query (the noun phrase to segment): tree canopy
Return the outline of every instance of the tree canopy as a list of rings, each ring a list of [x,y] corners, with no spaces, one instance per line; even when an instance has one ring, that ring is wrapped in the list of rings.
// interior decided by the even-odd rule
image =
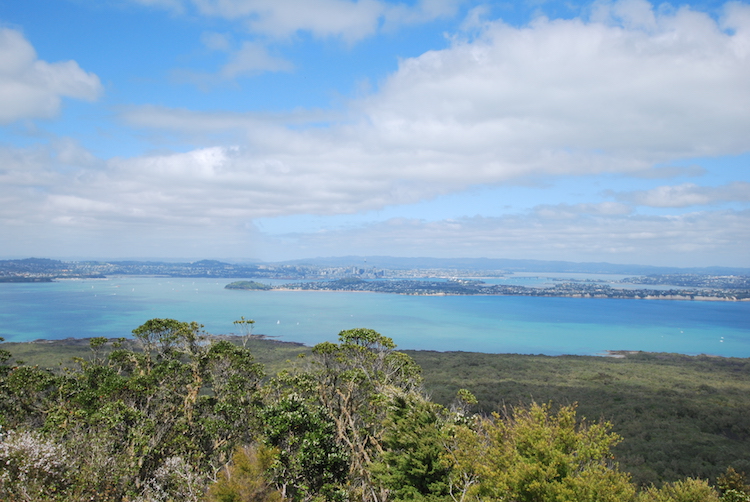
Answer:
[[[420,367],[389,338],[371,329],[359,328],[339,332],[338,343],[323,342],[276,376],[267,377],[246,346],[254,321],[243,318],[236,322],[246,335],[236,344],[204,333],[199,323],[153,318],[132,331],[138,346],[126,346],[124,340],[90,339],[91,357],[78,359],[77,367],[62,372],[11,362],[10,352],[0,349],[0,500],[77,501],[342,501],[384,502],[391,501],[639,502],[750,501],[750,490],[742,473],[730,470],[713,487],[705,480],[687,479],[657,487],[637,487],[615,461],[612,448],[621,441],[609,422],[591,422],[577,415],[576,405],[529,404],[503,408],[488,416],[471,413],[477,399],[465,389],[459,391],[453,406],[444,407],[432,402],[423,390]]]

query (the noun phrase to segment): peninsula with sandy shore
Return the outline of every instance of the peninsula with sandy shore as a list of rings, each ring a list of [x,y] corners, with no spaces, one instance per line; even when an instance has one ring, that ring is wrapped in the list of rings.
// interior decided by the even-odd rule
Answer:
[[[487,284],[480,280],[452,279],[443,281],[395,279],[391,280],[366,280],[354,277],[329,281],[318,281],[291,283],[268,287],[272,290],[301,291],[369,292],[408,295],[490,295],[589,298],[646,299],[714,301],[750,301],[750,289],[691,288],[687,289],[615,288],[606,284],[582,282],[565,282],[549,287],[531,287],[516,285],[507,285]],[[256,287],[242,288],[242,281],[227,284],[226,289],[241,289],[256,290]]]

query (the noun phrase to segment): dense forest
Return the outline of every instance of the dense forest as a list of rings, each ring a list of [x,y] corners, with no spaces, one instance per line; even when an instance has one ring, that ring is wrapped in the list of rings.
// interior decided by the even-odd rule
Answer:
[[[325,342],[311,348],[279,346],[281,356],[297,356],[286,362],[270,357],[265,365],[254,357],[253,321],[244,319],[235,322],[245,335],[232,340],[206,335],[199,324],[154,318],[133,331],[133,340],[90,339],[87,356],[77,358],[73,368],[22,363],[16,351],[0,350],[0,501],[367,501],[630,501],[635,502],[750,501],[750,487],[741,471],[748,458],[728,446],[748,441],[747,410],[736,404],[746,392],[748,366],[744,360],[723,360],[720,366],[696,357],[686,362],[697,366],[688,372],[681,358],[641,354],[584,365],[582,358],[519,358],[463,353],[399,352],[392,340],[370,329],[342,330],[337,343]],[[666,415],[676,430],[701,442],[720,435],[728,440],[698,459],[699,465],[669,463],[669,458],[691,454],[676,443],[659,442]],[[642,429],[621,431],[615,427],[619,416]],[[628,371],[638,364],[650,370],[638,380]],[[619,381],[627,381],[631,394],[623,394]],[[705,401],[702,407],[694,404],[697,393]],[[626,449],[632,437],[637,448]],[[548,371],[534,371],[542,363]]]

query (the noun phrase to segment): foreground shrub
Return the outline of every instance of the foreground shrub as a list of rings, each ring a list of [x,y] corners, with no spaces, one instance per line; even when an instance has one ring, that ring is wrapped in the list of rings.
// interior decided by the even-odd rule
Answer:
[[[671,483],[667,483],[658,489],[654,487],[649,488],[640,494],[637,500],[639,502],[719,502],[720,499],[718,493],[704,480],[688,478],[687,479]]]
[[[268,478],[268,472],[273,462],[274,456],[273,451],[263,446],[246,446],[237,449],[232,457],[232,461],[223,468],[219,475],[217,482],[210,486],[207,496],[208,502],[282,502],[281,493],[272,486]]]
[[[68,455],[63,447],[48,440],[36,432],[23,432],[9,431],[0,437],[0,500],[17,501],[65,500],[67,492],[71,484]]]
[[[169,502],[175,500],[183,502],[201,502],[206,487],[203,478],[194,467],[187,462],[181,457],[171,457],[165,461],[163,465],[156,470],[153,478],[149,480],[136,502]]]
[[[721,475],[717,478],[717,486],[721,493],[721,498],[722,502],[750,502],[750,487],[746,482],[745,474],[741,472],[737,472],[734,468],[728,467],[725,473]]]
[[[519,408],[502,416],[495,414],[493,419],[480,419],[473,429],[461,428],[457,429],[455,448],[452,453],[455,464],[453,475],[454,481],[451,493],[461,493],[463,499],[533,502],[625,502],[633,499],[635,491],[628,475],[619,471],[612,461],[611,448],[620,441],[619,436],[610,432],[611,424],[590,424],[576,419],[575,406],[562,407],[554,414],[548,405],[533,404],[527,408]]]

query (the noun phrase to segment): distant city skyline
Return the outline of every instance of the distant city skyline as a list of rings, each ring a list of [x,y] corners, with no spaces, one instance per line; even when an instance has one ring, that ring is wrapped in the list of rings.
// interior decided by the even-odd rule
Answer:
[[[701,1],[653,4],[644,0],[592,1],[361,0],[30,0],[0,3],[0,258],[111,259],[200,259],[281,261],[330,255],[526,259],[684,267],[750,267],[750,3]]]

